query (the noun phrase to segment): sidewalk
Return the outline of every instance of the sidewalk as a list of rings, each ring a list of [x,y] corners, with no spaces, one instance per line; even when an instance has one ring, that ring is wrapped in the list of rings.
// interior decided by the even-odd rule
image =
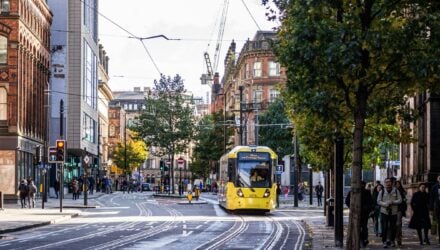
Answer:
[[[314,200],[314,205],[309,205],[309,201],[308,198],[298,203],[298,207],[293,207],[293,201],[281,202],[280,206],[280,210],[298,210],[298,214],[300,210],[308,209],[321,210],[322,212],[315,214],[309,218],[302,219],[306,226],[306,231],[308,231],[309,235],[312,239],[312,249],[345,249],[341,248],[335,247],[334,234],[334,227],[326,227],[326,218],[323,214],[323,207],[316,207],[316,200]],[[440,245],[437,245],[438,241],[435,236],[429,235],[432,246],[425,245],[421,246],[418,239],[416,230],[410,229],[408,228],[409,218],[403,218],[403,223],[402,230],[403,235],[402,246],[394,248],[389,247],[389,249],[440,249]],[[381,238],[374,235],[372,220],[369,220],[369,245],[362,249],[383,249]],[[348,209],[344,209],[344,247],[346,243],[347,229],[349,217]]]
[[[49,198],[43,210],[42,207],[41,199],[37,199],[36,203],[36,207],[31,209],[27,208],[21,208],[20,204],[4,204],[4,210],[0,210],[0,235],[3,234],[27,229],[61,222],[77,216],[81,213],[81,209],[88,208],[95,208],[99,206],[99,202],[95,199],[105,194],[101,193],[96,193],[88,196],[88,207],[83,206],[84,201],[84,197],[80,195],[80,199],[72,200],[72,194],[67,194],[63,200],[63,211],[61,214],[59,207],[60,203],[59,199]]]

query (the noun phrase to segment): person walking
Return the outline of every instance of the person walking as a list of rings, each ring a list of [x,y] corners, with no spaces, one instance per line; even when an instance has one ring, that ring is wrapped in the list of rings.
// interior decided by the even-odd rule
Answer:
[[[58,179],[55,179],[54,183],[54,187],[56,198],[57,200],[59,197],[60,183]]]
[[[280,197],[278,196],[280,196],[282,192],[281,191],[281,185],[278,181],[276,187],[277,188],[276,191],[276,196],[277,194],[276,199],[276,208],[279,208],[279,203],[280,205],[279,201]]]
[[[35,199],[37,190],[36,186],[32,180],[30,180],[30,182],[28,184],[28,192],[27,196],[28,200],[29,208],[35,208]]]
[[[402,198],[402,202],[398,205],[397,222],[396,227],[396,237],[397,245],[400,246],[402,245],[402,217],[406,217],[407,205],[406,192],[403,188],[401,182],[402,181],[395,181],[395,187],[399,192]]]
[[[433,216],[437,223],[437,227],[439,227],[440,223],[440,176],[438,176],[437,179],[437,183],[433,185],[432,189],[431,187],[429,198],[430,198],[430,210],[433,211]],[[440,245],[440,230],[437,230],[438,245],[439,243]]]
[[[301,201],[302,201],[304,197],[303,198],[304,192],[304,185],[301,181],[298,185],[298,200]]]
[[[379,204],[378,206],[377,200],[379,193],[383,190],[382,185],[376,185],[374,190],[373,191],[374,212],[373,216],[374,226],[374,231],[377,237],[382,237],[381,215],[380,208],[381,208]]]
[[[419,239],[421,245],[425,244],[430,245],[430,242],[428,236],[428,231],[431,227],[431,223],[429,215],[429,195],[426,191],[426,184],[421,183],[417,192],[413,194],[410,204],[413,212],[413,214],[410,220],[409,228],[416,229]],[[422,228],[424,233],[424,238],[422,238]]]
[[[90,176],[89,179],[89,192],[92,196],[93,195],[95,186],[96,184],[95,185],[95,180],[93,176]]]
[[[20,199],[21,205],[22,208],[26,208],[26,199],[28,194],[28,190],[27,181],[24,179],[22,179],[20,184],[18,188],[19,195]]]
[[[79,188],[78,185],[79,185],[77,180],[76,179],[75,177],[72,182],[73,198],[73,200],[76,200],[78,197]]]
[[[361,247],[365,247],[369,244],[368,235],[368,220],[370,216],[370,214],[373,210],[373,204],[374,204],[372,196],[370,190],[366,189],[366,184],[363,180],[361,183],[361,207],[360,226],[361,224],[360,236],[361,242],[360,240]],[[346,197],[345,202],[346,206],[350,209],[351,199],[351,192],[350,190]]]
[[[380,205],[380,209],[382,221],[382,237],[383,247],[386,248],[390,247],[395,247],[396,229],[398,206],[402,201],[401,196],[399,192],[396,188],[392,186],[392,181],[389,177],[385,181],[385,188],[379,194],[377,200],[378,205]]]
[[[324,189],[323,186],[322,186],[320,181],[319,180],[318,185],[315,186],[315,194],[316,192],[318,206],[322,206],[322,197]]]

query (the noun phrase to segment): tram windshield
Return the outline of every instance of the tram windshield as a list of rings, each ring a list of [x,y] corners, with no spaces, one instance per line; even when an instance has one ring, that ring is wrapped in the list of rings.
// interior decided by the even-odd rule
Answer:
[[[243,161],[238,163],[238,180],[237,184],[241,187],[253,187],[257,188],[264,187],[270,187],[270,170],[269,165],[270,167],[269,161]]]

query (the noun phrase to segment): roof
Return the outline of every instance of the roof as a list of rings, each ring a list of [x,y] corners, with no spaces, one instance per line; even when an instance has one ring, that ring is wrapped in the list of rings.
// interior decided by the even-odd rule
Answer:
[[[113,92],[113,100],[144,100],[146,96],[145,96],[144,92],[125,91],[121,91],[117,92]]]

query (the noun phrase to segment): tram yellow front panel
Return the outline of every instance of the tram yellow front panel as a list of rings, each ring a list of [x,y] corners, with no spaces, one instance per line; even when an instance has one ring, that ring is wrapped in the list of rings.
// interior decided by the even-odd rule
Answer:
[[[276,203],[276,189],[274,192],[274,188],[239,188],[235,187],[232,183],[228,183],[225,206],[226,209],[231,210],[249,209],[250,210],[274,210]],[[266,197],[264,196],[267,192]]]

